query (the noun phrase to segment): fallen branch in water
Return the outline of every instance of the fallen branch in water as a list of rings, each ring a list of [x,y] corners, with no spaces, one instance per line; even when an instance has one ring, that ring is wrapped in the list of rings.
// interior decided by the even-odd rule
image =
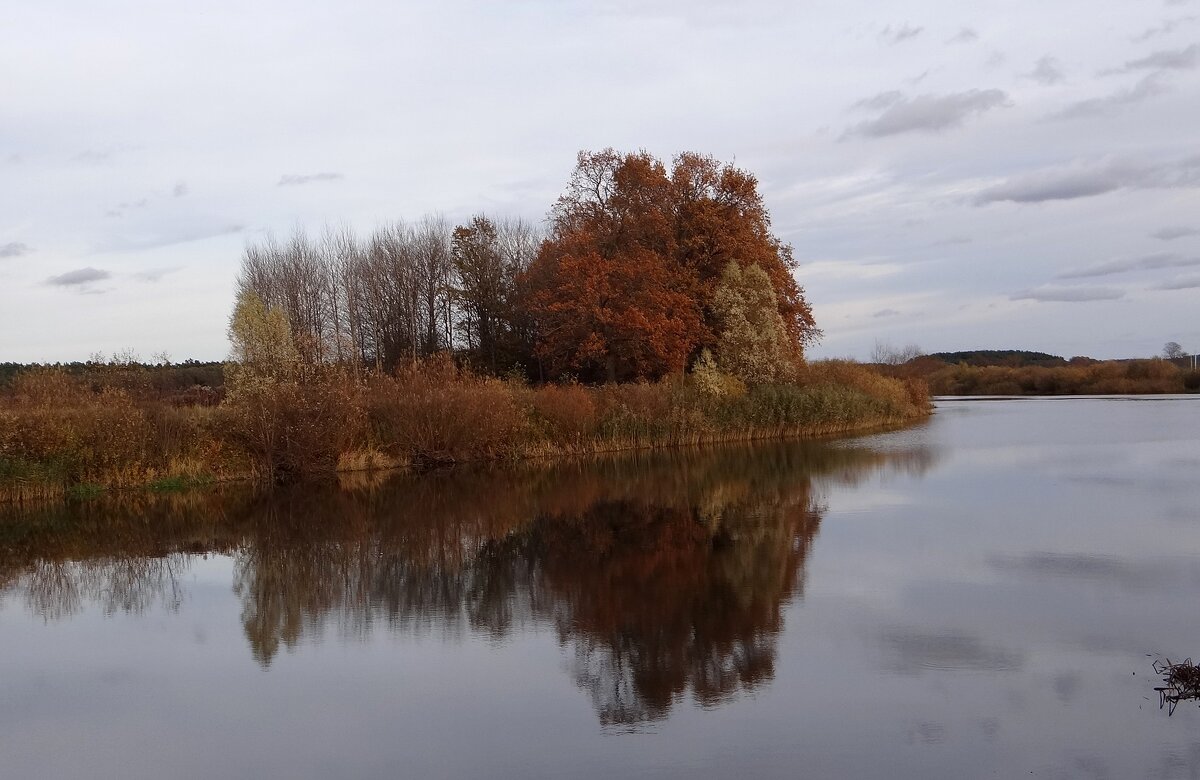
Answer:
[[[1164,686],[1156,687],[1160,697],[1160,709],[1164,706],[1168,707],[1168,714],[1172,715],[1179,701],[1200,699],[1200,667],[1193,664],[1190,657],[1179,663],[1174,663],[1164,658],[1155,661],[1153,665],[1154,671],[1163,677]]]

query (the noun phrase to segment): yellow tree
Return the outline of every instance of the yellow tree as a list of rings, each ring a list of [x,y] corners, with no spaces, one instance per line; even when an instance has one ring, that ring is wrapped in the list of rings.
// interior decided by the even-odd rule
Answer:
[[[731,261],[725,269],[713,297],[713,306],[718,322],[717,354],[720,367],[748,384],[759,384],[786,381],[794,377],[797,366],[796,354],[792,346],[793,342],[778,307],[775,291],[767,273],[757,265],[743,266]]]

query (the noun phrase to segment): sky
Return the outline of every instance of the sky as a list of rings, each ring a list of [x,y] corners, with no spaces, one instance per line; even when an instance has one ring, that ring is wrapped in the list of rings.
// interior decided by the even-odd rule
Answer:
[[[191,3],[0,0],[0,361],[66,361],[131,350],[144,358],[220,360],[228,354],[226,329],[241,252],[267,233],[345,224],[364,232],[385,221],[436,213],[457,221],[479,212],[541,221],[565,185],[580,149],[646,150],[665,160],[684,150],[706,153],[755,173],[778,235],[795,248],[798,276],[825,336],[811,356],[869,358],[877,343],[934,351],[1015,348],[1103,358],[1152,356],[1169,340],[1200,352],[1200,0],[1040,0],[892,2],[748,0],[542,0],[338,3],[267,0]]]

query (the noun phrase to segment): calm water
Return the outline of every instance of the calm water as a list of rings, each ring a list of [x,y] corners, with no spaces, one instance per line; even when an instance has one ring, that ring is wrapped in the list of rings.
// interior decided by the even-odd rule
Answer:
[[[1150,655],[1200,656],[1200,398],[943,401],[933,421],[915,429],[837,442],[729,448],[552,469],[478,470],[264,495],[237,491],[84,505],[0,518],[0,775],[13,778],[775,777],[938,778],[1011,777],[1200,778],[1200,707],[1185,703],[1170,717],[1158,707]]]

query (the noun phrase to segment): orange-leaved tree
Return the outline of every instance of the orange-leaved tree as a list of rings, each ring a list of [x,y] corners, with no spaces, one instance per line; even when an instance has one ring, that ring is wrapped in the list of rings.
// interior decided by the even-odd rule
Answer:
[[[802,361],[803,347],[818,335],[810,309],[793,275],[792,250],[770,232],[770,220],[751,174],[701,155],[686,153],[674,159],[671,171],[647,152],[623,154],[609,149],[597,153],[581,152],[567,189],[552,209],[550,234],[527,274],[530,312],[537,323],[537,350],[552,376],[572,372],[587,380],[655,379],[683,370],[704,348],[718,348],[721,320],[714,298],[726,265],[757,266],[768,274],[787,333],[792,360]]]

